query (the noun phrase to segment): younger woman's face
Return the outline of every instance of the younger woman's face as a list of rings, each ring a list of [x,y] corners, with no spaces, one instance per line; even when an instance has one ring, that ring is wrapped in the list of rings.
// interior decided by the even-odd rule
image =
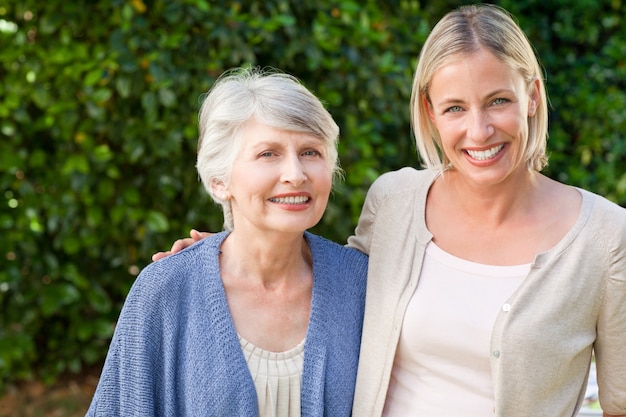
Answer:
[[[524,154],[528,138],[528,118],[534,115],[539,103],[538,82],[528,85],[520,73],[512,69],[488,51],[482,49],[472,54],[460,56],[439,69],[431,79],[426,105],[430,119],[440,134],[443,150],[454,168],[468,180],[485,185],[503,182],[516,170],[526,169]]]

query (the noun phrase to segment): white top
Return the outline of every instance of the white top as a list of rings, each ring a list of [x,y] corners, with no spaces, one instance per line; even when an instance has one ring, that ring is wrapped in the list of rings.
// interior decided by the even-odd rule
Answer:
[[[304,353],[304,340],[293,349],[283,352],[270,352],[257,347],[239,335],[239,340],[257,392],[259,411],[259,417],[300,417],[301,413],[300,401],[301,395],[301,387]]]
[[[430,417],[458,415],[477,416],[492,416],[494,411],[494,395],[490,367],[490,337],[493,324],[500,308],[506,308],[506,301],[527,275],[530,269],[530,264],[515,266],[495,266],[479,264],[455,257],[430,242],[427,246],[419,283],[408,305],[402,327],[383,415],[389,417],[413,415]]]

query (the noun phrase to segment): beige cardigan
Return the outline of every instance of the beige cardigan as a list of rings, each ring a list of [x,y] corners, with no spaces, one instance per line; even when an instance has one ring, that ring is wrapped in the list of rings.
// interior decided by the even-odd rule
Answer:
[[[574,417],[583,399],[592,352],[595,348],[601,405],[607,414],[622,414],[626,413],[626,210],[590,192],[580,190],[583,200],[580,215],[575,225],[554,248],[537,256],[525,281],[503,306],[494,324],[491,343],[491,364],[495,395],[495,417]],[[370,255],[365,317],[353,412],[354,417],[381,416],[383,408],[404,313],[418,282],[425,248],[432,237],[425,224],[425,203],[428,190],[436,175],[433,171],[406,168],[380,176],[369,190],[355,235],[348,239],[348,245]]]

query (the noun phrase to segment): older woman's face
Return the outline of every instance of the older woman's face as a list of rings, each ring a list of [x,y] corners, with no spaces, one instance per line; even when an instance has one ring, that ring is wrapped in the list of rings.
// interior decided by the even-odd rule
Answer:
[[[300,233],[318,223],[326,208],[332,185],[332,167],[328,160],[322,140],[310,135],[291,131],[284,131],[261,123],[253,117],[243,128],[239,139],[241,144],[240,151],[234,162],[227,190],[230,197],[236,230],[255,229],[264,232],[275,231],[289,233]]]
[[[523,154],[528,138],[528,117],[534,115],[538,102],[538,84],[533,84],[530,89],[521,75],[485,49],[478,52],[452,60],[437,71],[432,78],[429,90],[430,104],[426,105],[431,119],[440,134],[443,150],[456,170],[470,180],[482,184],[491,184],[503,182],[513,171],[524,169]]]

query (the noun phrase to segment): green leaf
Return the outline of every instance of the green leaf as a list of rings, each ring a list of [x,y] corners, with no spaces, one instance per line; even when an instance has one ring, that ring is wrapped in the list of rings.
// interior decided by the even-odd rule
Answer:
[[[146,218],[146,224],[149,230],[159,233],[169,231],[169,223],[167,217],[163,213],[155,211],[148,211]]]
[[[89,173],[90,169],[89,162],[86,156],[81,154],[73,154],[68,156],[63,165],[61,172],[64,175],[68,175],[74,173],[81,173],[85,174]]]
[[[77,301],[80,297],[79,291],[72,285],[64,283],[54,283],[43,286],[40,297],[40,306],[44,317],[49,317],[63,307]]]

